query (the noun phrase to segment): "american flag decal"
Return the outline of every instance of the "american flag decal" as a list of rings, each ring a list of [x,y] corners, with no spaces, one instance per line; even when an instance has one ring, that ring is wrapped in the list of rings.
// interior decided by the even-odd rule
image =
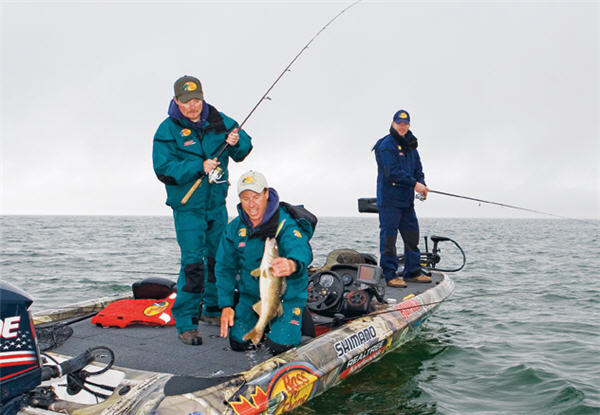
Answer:
[[[36,368],[39,366],[37,355],[34,342],[30,332],[19,330],[10,338],[2,338],[0,344],[0,381],[13,377]]]
[[[26,351],[24,352],[10,352],[0,353],[0,367],[3,367],[19,365],[34,363],[37,364],[37,359],[35,351]]]

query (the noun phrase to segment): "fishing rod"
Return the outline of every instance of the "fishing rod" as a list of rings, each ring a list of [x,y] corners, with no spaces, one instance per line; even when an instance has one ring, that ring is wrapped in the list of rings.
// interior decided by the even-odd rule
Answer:
[[[357,0],[342,10],[325,24],[308,42],[290,62],[258,101],[249,113],[244,119],[237,129],[241,130],[245,124],[259,106],[264,100],[271,99],[267,96],[270,92],[280,80],[290,69],[290,68],[300,56],[321,33],[342,14],[363,0]],[[198,178],[188,191],[181,201],[182,204],[186,204],[189,199],[201,184],[203,180],[204,176]],[[217,154],[212,160],[217,160],[228,147],[228,143],[225,141]],[[209,181],[212,179],[209,173]],[[211,173],[215,172],[215,168]],[[219,176],[217,180],[221,177]]]
[[[428,189],[428,192],[447,196],[465,199],[479,202],[483,203],[492,204],[504,207],[526,211],[541,214],[547,215],[563,219],[567,219],[568,218],[550,213],[535,210],[516,206],[507,204],[479,199],[450,193]]]
[[[520,293],[525,293],[525,290],[508,290],[503,292],[480,294],[470,295],[452,299],[447,299],[426,303],[409,304],[404,306],[397,306],[390,309],[372,312],[362,317],[373,316],[395,312],[417,308],[425,306],[435,305],[447,302],[459,301],[461,300],[479,297],[493,296],[509,294]],[[330,323],[334,324],[338,322],[343,322],[350,321],[356,319],[356,317],[345,317],[332,322]]]

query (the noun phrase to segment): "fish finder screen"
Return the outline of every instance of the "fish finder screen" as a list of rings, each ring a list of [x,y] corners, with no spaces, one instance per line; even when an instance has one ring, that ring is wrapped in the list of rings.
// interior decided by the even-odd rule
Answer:
[[[377,282],[376,279],[376,268],[370,266],[360,265],[358,271],[358,278],[360,282],[367,284],[374,284]]]

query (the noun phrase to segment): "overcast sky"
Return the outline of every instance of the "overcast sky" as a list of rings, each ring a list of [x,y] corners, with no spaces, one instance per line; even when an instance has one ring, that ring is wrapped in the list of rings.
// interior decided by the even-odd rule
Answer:
[[[376,164],[371,149],[376,140],[387,134],[393,113],[402,107],[410,112],[429,188],[579,218],[600,218],[600,11],[599,2],[515,2],[447,1],[389,2],[365,0],[343,14],[312,43],[244,127],[253,138],[254,150],[243,163],[230,165],[233,188],[227,201],[230,215],[236,210],[235,180],[247,169],[261,170],[285,201],[303,204],[319,216],[358,216],[356,198],[376,195]],[[154,175],[151,158],[153,134],[166,115],[174,80],[187,73],[202,80],[206,101],[240,122],[293,57],[325,23],[352,2],[221,2],[167,3],[152,2],[30,2],[2,2],[1,71],[1,214],[65,214],[170,215],[163,186]],[[544,217],[539,215],[432,194],[425,203],[416,202],[419,217]]]

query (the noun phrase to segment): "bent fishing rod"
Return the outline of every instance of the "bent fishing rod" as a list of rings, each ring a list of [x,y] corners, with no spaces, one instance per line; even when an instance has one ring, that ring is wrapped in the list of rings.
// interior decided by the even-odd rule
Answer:
[[[567,219],[568,218],[550,213],[535,210],[521,207],[507,204],[479,199],[471,197],[454,194],[445,192],[428,189],[428,192],[431,193],[470,200],[479,202],[484,203],[496,205],[509,208],[531,212],[539,214],[547,215],[563,219]]]
[[[321,33],[342,14],[363,0],[358,0],[346,7],[324,25],[308,42],[290,62],[258,101],[249,113],[244,119],[237,129],[241,130],[244,125],[263,101],[271,99],[267,96],[270,92],[285,74],[289,71],[291,67],[300,56]],[[182,204],[186,204],[190,198],[200,185],[202,183],[204,176],[202,176],[195,181],[181,201]],[[225,142],[213,160],[217,160],[222,154],[228,146],[228,142]]]

